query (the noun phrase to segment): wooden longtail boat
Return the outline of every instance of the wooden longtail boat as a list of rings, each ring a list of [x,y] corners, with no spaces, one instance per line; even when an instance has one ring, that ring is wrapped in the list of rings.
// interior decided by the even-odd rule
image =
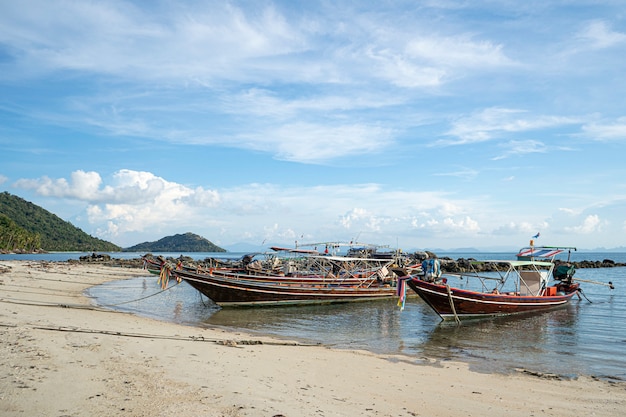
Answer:
[[[190,267],[161,260],[145,258],[147,268],[158,275],[166,287],[170,277],[185,281],[200,292],[222,307],[256,306],[267,305],[290,305],[340,303],[386,299],[391,299],[397,296],[396,289],[397,280],[395,274],[388,267],[390,261],[336,256],[312,255],[297,265],[288,264],[288,273],[258,273],[242,268],[207,268]]]
[[[416,293],[444,320],[455,320],[459,322],[463,319],[488,317],[546,311],[566,305],[580,291],[579,284],[573,282],[574,268],[566,263],[555,268],[554,257],[557,253],[552,253],[549,260],[535,260],[534,257],[518,260],[475,261],[471,263],[472,271],[460,274],[448,274],[427,278],[428,274],[401,277],[399,282],[401,299],[406,290],[405,284]],[[456,278],[461,280],[459,286],[450,286],[449,281]],[[553,277],[555,281],[551,286],[549,282]]]
[[[202,263],[191,266],[173,260],[169,262],[162,258],[144,257],[144,268],[155,274],[160,275],[164,267],[171,269],[183,270],[201,275],[208,275],[238,280],[265,282],[294,283],[311,283],[316,284],[369,287],[384,284],[395,286],[398,279],[391,267],[392,261],[380,259],[361,258],[318,255],[299,259],[295,261],[291,259],[282,259],[282,268],[273,263],[273,267],[264,267],[262,263],[250,262],[234,266],[224,267],[208,265]]]
[[[334,282],[321,283],[298,281],[263,280],[265,281],[243,279],[235,274],[230,275],[226,274],[219,275],[201,274],[185,270],[174,270],[172,275],[185,281],[200,292],[222,307],[269,305],[318,304],[331,303],[340,303],[381,299],[387,299],[396,297],[396,288],[389,285],[374,285],[364,286],[357,284],[333,283]]]

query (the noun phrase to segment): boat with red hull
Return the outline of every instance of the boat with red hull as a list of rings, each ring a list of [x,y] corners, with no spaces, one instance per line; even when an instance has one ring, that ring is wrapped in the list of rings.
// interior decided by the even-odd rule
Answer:
[[[474,318],[535,312],[539,312],[560,307],[569,302],[579,289],[579,284],[560,284],[551,287],[547,287],[545,292],[537,295],[525,295],[488,293],[457,288],[452,288],[446,283],[432,283],[416,278],[407,280],[407,285],[413,290],[444,320]]]
[[[420,296],[432,310],[436,312],[443,320],[456,320],[480,318],[507,315],[542,312],[564,306],[581,290],[578,283],[574,282],[574,268],[567,262],[555,264],[554,257],[564,249],[551,252],[549,260],[537,260],[533,257],[518,257],[519,260],[473,261],[469,272],[440,274],[429,276],[427,272],[423,275],[408,275],[399,279],[401,301],[407,286]],[[454,279],[458,279],[459,285],[449,284]],[[549,284],[550,279],[554,279],[553,283]]]

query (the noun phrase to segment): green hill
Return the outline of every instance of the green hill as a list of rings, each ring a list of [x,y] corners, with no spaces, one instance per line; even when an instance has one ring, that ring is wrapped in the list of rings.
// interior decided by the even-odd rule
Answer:
[[[193,233],[188,232],[184,234],[178,234],[166,237],[154,242],[146,242],[124,249],[124,251],[131,252],[226,252],[226,250],[217,246],[208,240]]]
[[[181,235],[168,236],[158,240],[155,242],[146,242],[124,249],[125,252],[226,252],[226,249],[223,249],[204,238],[192,233],[188,232]]]
[[[90,236],[77,227],[42,208],[17,196],[12,195],[3,191],[0,195],[0,250],[17,252],[22,251],[30,252],[41,249],[45,251],[121,251],[120,247],[112,243]]]

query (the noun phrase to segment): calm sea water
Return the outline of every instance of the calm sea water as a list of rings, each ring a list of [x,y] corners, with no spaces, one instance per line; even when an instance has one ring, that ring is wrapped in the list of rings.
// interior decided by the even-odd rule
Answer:
[[[440,321],[439,317],[417,297],[408,300],[402,312],[393,300],[337,305],[243,309],[221,309],[184,282],[161,292],[155,275],[108,283],[91,288],[88,292],[96,304],[152,318],[198,327],[224,327],[347,349],[359,349],[385,354],[402,354],[419,363],[433,359],[443,362],[451,360],[467,362],[475,371],[509,373],[519,369],[565,376],[592,375],[603,379],[619,381],[626,380],[626,291],[626,267],[576,270],[576,278],[606,283],[611,280],[615,286],[614,291],[603,285],[581,283],[586,298],[576,298],[565,308],[537,315],[469,321],[460,325]],[[626,262],[626,253],[574,252],[573,261],[611,259],[617,262]],[[499,259],[512,259],[511,254],[486,253],[438,254],[452,258]],[[200,260],[213,254],[185,254]],[[59,259],[43,258],[49,260],[68,260],[68,254],[61,254]],[[232,254],[218,254],[225,257],[238,257]]]

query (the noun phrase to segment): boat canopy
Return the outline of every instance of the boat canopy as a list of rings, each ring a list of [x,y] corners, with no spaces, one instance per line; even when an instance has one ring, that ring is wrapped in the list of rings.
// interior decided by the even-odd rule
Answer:
[[[491,291],[491,287],[486,283],[489,281],[496,281],[496,287],[493,289],[503,294],[511,291],[517,295],[531,296],[540,296],[546,287],[554,269],[554,263],[550,261],[540,261],[529,259],[521,260],[483,260],[471,262],[472,267],[470,271],[457,274],[453,274],[447,273],[448,276],[455,275],[469,282],[470,279],[477,279],[481,285],[481,292]],[[474,268],[486,264],[491,264],[496,265],[495,269],[490,271],[494,275],[487,274],[480,268]]]
[[[517,255],[516,255],[518,259],[525,259],[536,258],[549,259],[551,260],[561,253],[567,250],[569,252],[576,251],[576,247],[569,247],[547,246],[531,246],[522,248]]]
[[[508,264],[513,268],[517,268],[525,266],[534,266],[549,267],[553,265],[553,263],[548,261],[521,260],[482,260],[480,261],[472,261],[471,264],[482,264],[491,263]]]

